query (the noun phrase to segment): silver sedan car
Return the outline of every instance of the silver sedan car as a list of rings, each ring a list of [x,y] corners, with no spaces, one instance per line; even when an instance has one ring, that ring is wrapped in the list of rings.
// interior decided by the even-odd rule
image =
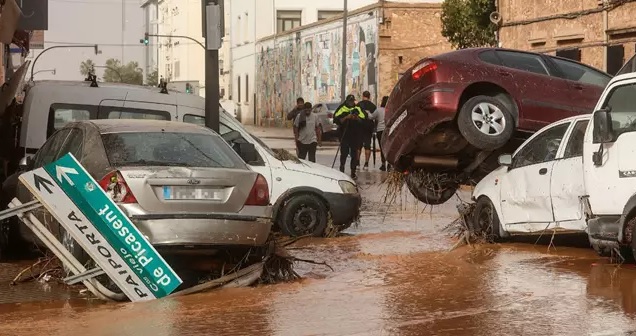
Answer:
[[[337,102],[330,102],[328,103],[318,103],[313,106],[312,112],[315,113],[317,117],[322,128],[322,132],[324,136],[334,135],[337,130],[338,126],[333,123],[333,116],[337,109],[341,103]]]
[[[194,124],[160,121],[116,120],[93,120],[70,123],[52,135],[25,168],[29,170],[41,167],[56,160],[68,152],[72,153],[155,247],[177,252],[209,253],[224,248],[248,248],[265,245],[272,225],[268,185],[264,177],[248,168],[240,156],[219,135],[208,129]],[[51,231],[57,235],[74,255],[82,254],[77,244],[69,244],[65,233],[52,217],[45,215],[44,223],[52,223]],[[17,191],[18,198],[23,202],[31,200],[32,196],[24,186],[20,184]],[[28,229],[21,229],[22,236],[28,240],[35,242]],[[249,144],[243,150],[249,153]]]

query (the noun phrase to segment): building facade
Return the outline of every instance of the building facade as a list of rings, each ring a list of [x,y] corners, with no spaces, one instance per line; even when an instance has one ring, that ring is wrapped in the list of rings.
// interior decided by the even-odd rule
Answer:
[[[615,74],[626,60],[636,52],[636,24],[633,19],[636,15],[636,0],[567,0],[557,1],[525,0],[498,0],[497,5],[501,19],[499,33],[500,45],[503,47],[551,54],[574,59],[606,71],[611,74]]]
[[[374,102],[389,94],[402,73],[420,59],[451,50],[450,44],[441,34],[441,4],[381,2],[352,11],[348,17],[346,48],[346,91],[359,97],[363,91],[370,91]],[[313,103],[341,102],[342,40],[342,14],[332,18],[260,39],[256,44],[257,54],[255,120],[262,125],[284,125],[284,114],[294,107],[297,96]]]
[[[159,15],[158,0],[140,0],[144,15],[144,31],[152,35],[157,35],[159,32]],[[148,44],[145,48],[144,53],[144,62],[143,67],[145,79],[144,80],[145,83],[146,76],[159,68],[159,39],[151,35],[148,40]],[[144,38],[141,35],[140,38]]]

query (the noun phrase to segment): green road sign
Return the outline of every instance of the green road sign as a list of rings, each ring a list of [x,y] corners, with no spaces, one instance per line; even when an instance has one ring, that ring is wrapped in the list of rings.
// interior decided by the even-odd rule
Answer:
[[[175,290],[183,281],[178,276],[130,220],[108,196],[99,185],[70,153],[43,168],[59,185],[66,194],[110,244],[127,264],[144,281],[144,285],[158,298],[166,296]]]

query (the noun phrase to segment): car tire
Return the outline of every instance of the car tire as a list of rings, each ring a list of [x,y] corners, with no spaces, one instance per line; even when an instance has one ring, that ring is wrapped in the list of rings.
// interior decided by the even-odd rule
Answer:
[[[491,200],[487,196],[482,196],[477,201],[474,211],[472,221],[472,226],[469,227],[474,235],[484,235],[488,241],[497,242],[502,241],[501,230],[501,224],[496,210]]]
[[[458,127],[461,134],[470,144],[479,149],[484,150],[495,150],[504,146],[512,137],[514,130],[514,121],[511,111],[503,104],[499,98],[481,95],[473,97],[466,101],[460,109],[457,119]]]
[[[316,237],[322,237],[325,233],[328,223],[328,210],[324,203],[317,196],[306,194],[293,196],[285,203],[279,218],[279,227],[283,234],[293,237],[310,235]]]
[[[429,205],[439,205],[445,203],[455,195],[458,188],[459,184],[455,182],[450,182],[438,188],[434,188],[429,184],[424,183],[412,174],[408,174],[405,179],[406,185],[413,196],[419,201]]]

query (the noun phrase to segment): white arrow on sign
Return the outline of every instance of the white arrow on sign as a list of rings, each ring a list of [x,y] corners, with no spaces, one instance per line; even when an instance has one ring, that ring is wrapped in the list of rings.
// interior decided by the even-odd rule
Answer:
[[[56,171],[57,179],[61,182],[62,182],[62,178],[64,178],[70,186],[74,186],[74,183],[68,175],[68,174],[72,174],[76,175],[78,174],[77,169],[60,166],[56,166]]]

